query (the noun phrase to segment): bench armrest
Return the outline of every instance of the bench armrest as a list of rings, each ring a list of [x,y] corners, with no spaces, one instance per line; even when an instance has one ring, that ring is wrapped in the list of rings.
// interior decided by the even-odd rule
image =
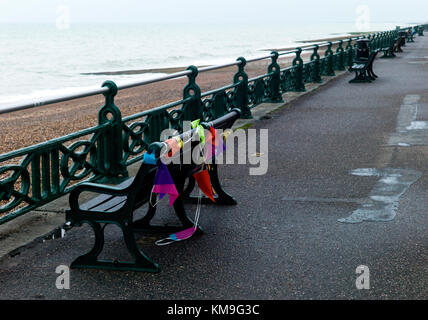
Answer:
[[[76,211],[82,212],[79,206],[78,201],[79,197],[81,193],[87,191],[101,194],[105,194],[115,196],[127,196],[128,192],[127,188],[119,188],[112,186],[103,185],[103,184],[92,183],[84,183],[75,187],[70,193],[69,199],[69,203],[71,211]]]

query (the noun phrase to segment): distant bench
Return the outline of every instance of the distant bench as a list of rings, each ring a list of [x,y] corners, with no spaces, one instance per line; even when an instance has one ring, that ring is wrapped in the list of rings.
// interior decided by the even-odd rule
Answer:
[[[349,83],[353,83],[372,82],[372,80],[376,80],[378,76],[374,73],[373,68],[373,63],[377,55],[380,50],[374,50],[370,52],[369,57],[365,59],[363,58],[354,61],[352,66],[349,69],[350,72],[355,72],[355,78],[349,81]]]
[[[406,38],[407,42],[414,42],[414,33],[412,32],[407,32],[406,34]]]
[[[403,52],[401,48],[406,46],[406,41],[407,33],[405,32],[400,32],[400,33],[397,39],[397,44],[395,52]]]
[[[110,186],[93,183],[83,183],[72,190],[69,197],[70,210],[66,211],[66,220],[72,226],[80,226],[86,222],[95,232],[95,242],[92,250],[73,261],[71,268],[88,268],[153,272],[159,271],[158,265],[150,260],[138,247],[134,235],[136,231],[176,232],[180,230],[194,226],[194,222],[187,216],[184,206],[185,201],[195,202],[190,195],[195,185],[195,181],[192,175],[201,165],[193,164],[176,164],[172,163],[167,166],[179,194],[173,205],[175,213],[183,226],[154,226],[149,223],[155,215],[156,209],[152,204],[156,199],[156,194],[151,194],[157,169],[157,165],[142,163],[135,177],[130,178],[116,186]],[[128,251],[134,257],[134,262],[122,262],[115,260],[99,260],[98,257],[104,247],[104,227],[109,224],[116,224],[121,228]],[[216,204],[223,205],[233,205],[237,202],[224,191],[219,180],[217,166],[214,161],[209,167],[209,174],[212,186],[215,191]],[[234,109],[229,113],[209,123],[201,123],[206,128],[211,125],[216,129],[226,129],[231,128],[236,119],[240,117],[240,109]],[[86,191],[101,194],[95,198],[79,206],[78,200],[81,193]],[[142,219],[134,221],[133,212],[146,203],[149,203],[148,211]],[[153,142],[146,152],[158,154],[164,145],[160,142]],[[182,147],[177,155],[181,156],[188,152],[192,152],[194,142],[190,141],[191,148]],[[207,198],[203,198],[202,203],[213,203]],[[192,131],[181,134],[180,137],[191,135]],[[188,186],[185,189],[185,182],[189,178]],[[201,231],[198,225],[197,233]]]
[[[393,53],[396,52],[402,52],[401,45],[402,39],[399,37],[392,41],[391,44],[389,46],[381,48],[380,51],[381,51],[385,54],[381,57],[384,58],[393,58],[397,56]]]

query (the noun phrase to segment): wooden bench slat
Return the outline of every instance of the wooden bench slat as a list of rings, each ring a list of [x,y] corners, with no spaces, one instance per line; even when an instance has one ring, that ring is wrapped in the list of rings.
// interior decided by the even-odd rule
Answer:
[[[127,196],[123,196],[119,197],[113,197],[111,198],[107,201],[103,202],[98,205],[90,209],[96,211],[112,212],[116,210],[121,206],[119,205],[123,205],[127,198]]]
[[[81,210],[98,210],[97,207],[107,201],[108,201],[115,196],[108,195],[106,194],[102,194],[80,205]],[[129,186],[132,182],[134,178],[134,177],[128,179],[117,185],[116,186],[116,187],[121,188],[125,188]]]

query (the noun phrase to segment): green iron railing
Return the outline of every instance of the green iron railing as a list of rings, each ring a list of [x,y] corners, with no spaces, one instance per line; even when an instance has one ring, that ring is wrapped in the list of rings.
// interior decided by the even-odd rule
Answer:
[[[150,143],[159,140],[162,130],[170,128],[175,129],[179,132],[183,132],[183,122],[198,119],[205,121],[211,121],[224,115],[234,108],[240,108],[242,118],[252,118],[251,109],[262,103],[281,103],[283,94],[291,91],[300,92],[305,91],[305,83],[322,83],[322,76],[334,76],[336,70],[344,70],[351,65],[355,54],[356,40],[367,37],[370,41],[370,46],[372,50],[386,46],[396,39],[399,29],[365,36],[318,44],[283,52],[273,52],[266,56],[247,60],[241,57],[232,63],[202,68],[191,66],[186,70],[154,79],[125,83],[118,86],[113,81],[106,81],[100,88],[36,102],[30,101],[7,106],[0,109],[0,114],[99,94],[104,94],[105,102],[98,112],[98,125],[93,127],[42,143],[0,155],[0,225],[27,212],[54,200],[70,192],[76,185],[88,181],[102,181],[112,183],[120,181],[128,176],[127,167],[141,160],[146,149]],[[180,77],[187,77],[187,83],[183,90],[183,99],[159,107],[122,118],[120,109],[115,105],[114,98],[119,90]],[[238,67],[231,84],[214,90],[202,93],[196,80],[199,73],[232,66]],[[249,63],[270,58],[267,73],[250,79],[244,68]],[[287,55],[295,55],[291,65],[281,69],[278,59]],[[302,52],[312,51],[308,62],[302,60]],[[416,26],[417,34],[422,35],[426,25]],[[326,48],[322,58],[319,52],[320,48]],[[336,45],[335,53],[332,49]]]

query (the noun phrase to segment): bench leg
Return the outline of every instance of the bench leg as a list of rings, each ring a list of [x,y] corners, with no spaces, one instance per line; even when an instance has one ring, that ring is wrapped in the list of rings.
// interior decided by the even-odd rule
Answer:
[[[191,192],[195,185],[195,181],[189,180],[189,184],[184,190],[185,179],[186,181],[185,169],[182,173],[178,173],[172,172],[172,177],[175,183],[175,185],[179,194],[173,205],[175,213],[182,225],[180,226],[155,225],[151,225],[150,222],[154,216],[156,211],[156,206],[152,206],[149,201],[149,208],[147,214],[143,218],[132,223],[132,227],[134,231],[140,232],[169,233],[174,233],[183,230],[183,228],[189,228],[194,226],[194,222],[186,213],[183,200],[185,198],[186,192],[191,193]],[[196,233],[203,233],[202,227],[198,226]],[[154,193],[152,196],[151,203],[156,202],[156,196]]]
[[[392,49],[393,50],[384,51],[384,55],[380,58],[394,58],[397,56],[394,54],[394,50]]]
[[[132,228],[134,232],[157,233],[174,233],[183,230],[183,225],[179,226],[157,225],[153,225],[150,223],[154,216],[156,212],[156,206],[152,206],[149,202],[149,207],[148,211],[145,216],[141,219],[137,220],[132,224]],[[156,194],[152,194],[152,203],[156,202]],[[187,222],[190,221],[192,227],[193,223],[189,218],[185,225],[188,226]]]
[[[377,80],[375,79],[379,77],[375,74],[374,73],[372,67],[371,67],[369,68],[368,68],[367,72],[369,77],[370,77],[371,80]]]
[[[87,253],[79,257],[73,261],[70,267],[73,268],[84,268],[87,266],[95,265],[97,262],[97,257],[101,252],[104,246],[104,233],[103,229],[99,223],[95,222],[88,221],[84,221],[94,230],[95,240],[93,248]]]
[[[152,192],[148,205],[148,210],[145,216],[142,218],[133,222],[133,226],[134,230],[143,231],[147,230],[151,228],[150,222],[153,218],[156,212],[156,206],[152,206],[152,203],[155,203],[157,200],[157,195],[153,193]]]
[[[355,71],[355,78],[349,81],[349,83],[357,83],[372,82],[372,81],[366,73],[366,71]]]
[[[196,181],[193,177],[192,175],[188,177],[188,184],[184,190],[183,191],[183,198],[186,203],[187,203],[190,198],[190,195],[194,189],[196,185]],[[193,201],[190,203],[194,203],[194,201]]]
[[[148,272],[156,272],[160,271],[160,267],[143,254],[136,244],[134,232],[132,224],[125,224],[127,225],[121,226],[123,233],[125,243],[129,251],[135,259],[133,263],[125,262],[119,262],[119,268],[122,270],[128,270]]]
[[[363,82],[367,82],[371,83],[372,82],[372,78],[370,77],[368,69],[367,69],[363,71],[362,72]]]
[[[79,257],[73,261],[70,267],[74,269],[88,269],[86,268],[96,269],[117,270],[128,271],[159,272],[159,267],[142,253],[137,246],[131,225],[120,225],[124,236],[125,242],[130,253],[135,258],[135,262],[126,262],[107,260],[98,260],[98,257],[104,246],[104,227],[101,227],[100,223],[91,221],[83,221],[90,225],[94,231],[95,235],[95,241],[94,246],[90,252]]]
[[[210,166],[210,168],[209,173],[212,185],[214,190],[217,195],[217,198],[215,198],[216,202],[216,204],[223,205],[237,205],[237,201],[229,194],[224,190],[220,182],[218,175],[218,168],[217,164],[214,164]]]

